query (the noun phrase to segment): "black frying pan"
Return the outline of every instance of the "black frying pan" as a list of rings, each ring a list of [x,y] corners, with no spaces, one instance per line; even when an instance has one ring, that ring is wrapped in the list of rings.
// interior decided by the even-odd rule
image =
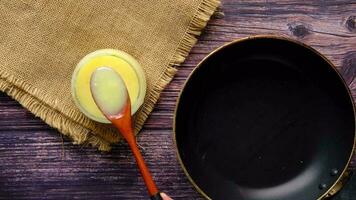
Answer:
[[[177,104],[175,119],[175,138],[179,156],[183,168],[193,185],[207,198],[222,200],[310,200],[321,199],[334,193],[340,186],[342,179],[346,174],[348,165],[352,156],[355,139],[355,120],[353,103],[348,89],[332,64],[314,50],[307,46],[293,40],[269,36],[260,36],[239,40],[219,48],[202,61],[190,76],[183,89]]]

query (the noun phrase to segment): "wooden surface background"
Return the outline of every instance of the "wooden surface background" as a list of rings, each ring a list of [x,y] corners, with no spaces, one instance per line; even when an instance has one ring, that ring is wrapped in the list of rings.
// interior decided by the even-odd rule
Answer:
[[[172,139],[172,124],[173,112],[177,96],[187,76],[200,60],[211,51],[225,43],[241,37],[259,34],[271,34],[282,35],[297,39],[317,49],[334,63],[347,81],[356,99],[356,0],[350,0],[223,0],[222,9],[226,16],[217,15],[212,19],[184,64],[180,67],[177,75],[173,81],[164,91],[155,109],[138,138],[138,142],[142,147],[143,154],[148,163],[160,189],[170,194],[175,199],[187,200],[192,199],[202,199],[189,183],[183,173],[176,159],[175,150]],[[1,93],[0,98],[0,199],[129,199],[134,200],[147,199],[145,188],[136,168],[135,163],[126,144],[116,145],[111,153],[101,153],[94,149],[75,145],[23,108],[18,103]],[[344,190],[334,200],[347,200],[356,199],[356,180],[354,176]],[[352,163],[352,168],[356,171],[356,158]]]

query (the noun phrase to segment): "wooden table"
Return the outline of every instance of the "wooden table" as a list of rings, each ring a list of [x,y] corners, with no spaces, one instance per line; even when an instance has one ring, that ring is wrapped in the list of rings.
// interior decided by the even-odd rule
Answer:
[[[300,40],[320,51],[335,64],[346,80],[356,99],[356,0],[312,0],[308,1],[294,0],[224,0],[222,9],[226,16],[217,15],[211,20],[200,39],[183,65],[179,69],[178,74],[172,82],[164,91],[153,113],[152,113],[138,139],[139,143],[142,147],[143,153],[161,190],[166,192],[176,199],[188,200],[193,199],[202,199],[189,183],[178,164],[172,139],[172,124],[173,112],[177,96],[187,76],[198,62],[212,50],[225,43],[246,36],[260,34],[273,34],[282,35]],[[134,200],[147,199],[146,190],[136,168],[135,163],[126,144],[115,145],[111,153],[103,153],[91,148],[74,145],[67,139],[23,108],[19,104],[2,93],[0,97],[0,199],[130,199]],[[352,178],[345,190],[334,199],[340,200],[347,200],[356,199],[356,178]],[[351,164],[356,171],[356,158]]]

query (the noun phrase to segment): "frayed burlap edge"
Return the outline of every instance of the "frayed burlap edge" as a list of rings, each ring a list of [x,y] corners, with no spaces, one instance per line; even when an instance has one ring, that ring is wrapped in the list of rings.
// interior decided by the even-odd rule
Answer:
[[[39,99],[34,96],[39,95],[43,95],[37,89],[26,83],[18,79],[4,71],[0,70],[0,91],[4,92],[17,101],[23,106],[33,113],[38,117],[39,117],[51,126],[56,128],[65,135],[71,138],[75,144],[89,144],[98,148],[99,150],[106,151],[110,149],[110,145],[108,142],[96,135],[91,134],[91,130],[90,130],[75,122],[70,119],[58,111],[49,106]]]
[[[176,49],[175,53],[168,63],[168,66],[164,73],[160,76],[159,81],[155,83],[154,88],[147,97],[141,111],[137,116],[136,121],[136,125],[135,129],[137,133],[142,127],[149,114],[151,113],[162,91],[166,86],[173,78],[177,70],[175,67],[183,63],[185,59],[188,55],[191,49],[197,42],[197,37],[201,34],[202,30],[206,25],[210,18],[214,13],[220,4],[220,0],[204,0],[200,5],[197,10],[188,27],[180,43]]]
[[[49,98],[46,94],[29,84],[3,70],[0,70],[0,91],[3,91],[16,100],[24,107],[39,117],[52,127],[56,128],[62,133],[72,139],[74,144],[87,144],[96,147],[102,151],[110,151],[110,144],[115,141],[108,141],[93,132],[89,126],[92,122],[82,115],[78,115],[75,110],[61,107],[58,105],[57,101]],[[162,91],[165,87],[173,78],[177,70],[175,67],[181,64],[185,59],[193,46],[197,42],[197,38],[205,26],[216,9],[220,4],[220,0],[204,0],[199,6],[173,56],[167,64],[167,69],[163,72],[158,80],[154,85],[153,89],[147,96],[140,112],[136,117],[135,130],[137,134],[142,127],[149,114],[153,109]]]

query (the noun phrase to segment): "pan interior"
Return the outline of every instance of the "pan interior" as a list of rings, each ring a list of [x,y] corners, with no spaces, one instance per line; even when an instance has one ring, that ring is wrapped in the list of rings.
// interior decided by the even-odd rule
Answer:
[[[261,38],[243,41],[226,47],[207,58],[190,78],[181,95],[176,115],[176,139],[179,153],[183,163],[194,182],[212,199],[270,200],[285,200],[316,199],[326,192],[337,179],[339,175],[331,175],[331,171],[336,170],[341,173],[348,161],[353,144],[354,134],[354,117],[352,104],[347,90],[338,75],[326,61],[312,50],[290,41],[270,38]]]

